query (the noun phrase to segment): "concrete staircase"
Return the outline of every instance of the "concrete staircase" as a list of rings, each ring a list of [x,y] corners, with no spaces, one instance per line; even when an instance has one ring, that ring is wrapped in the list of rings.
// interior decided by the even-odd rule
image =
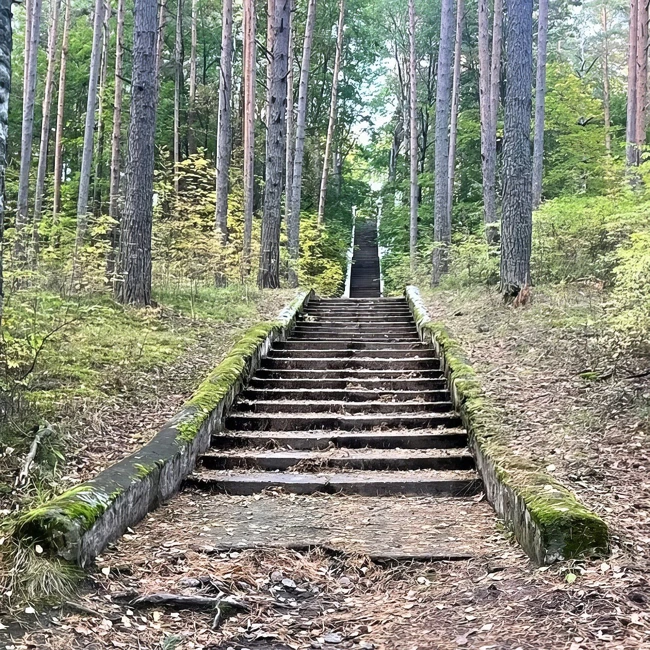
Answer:
[[[353,261],[350,279],[350,298],[378,298],[380,294],[380,269],[377,239],[377,222],[373,219],[359,220],[356,225],[355,230]]]

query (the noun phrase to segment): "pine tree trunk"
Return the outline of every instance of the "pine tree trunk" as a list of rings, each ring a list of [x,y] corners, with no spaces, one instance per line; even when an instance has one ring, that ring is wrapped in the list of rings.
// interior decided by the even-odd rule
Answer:
[[[637,82],[636,78],[637,62],[637,32],[638,4],[645,0],[630,0],[628,52],[627,104],[626,117],[626,163],[629,168],[637,164],[636,143],[636,92]]]
[[[286,106],[290,16],[291,0],[276,0],[273,22],[273,44],[270,93],[267,111],[268,123],[266,141],[266,177],[261,239],[260,264],[258,278],[259,288],[279,288],[281,202],[283,167],[285,160],[286,132]]]
[[[548,0],[539,0],[538,31],[538,47],[535,96],[535,120],[532,179],[533,189],[533,210],[540,206],[542,194],[543,162],[546,84],[547,41],[548,37]]]
[[[496,166],[496,139],[497,133],[498,111],[500,96],[500,81],[504,15],[503,6],[503,0],[494,0],[493,30],[492,35],[491,67],[490,78],[490,125],[492,132],[489,143],[494,149],[495,168]]]
[[[173,128],[174,146],[173,151],[174,173],[174,189],[177,203],[178,202],[180,170],[179,167],[181,157],[180,144],[180,121],[181,99],[183,81],[182,20],[183,0],[177,0],[175,39],[174,57],[175,65],[174,109]]]
[[[153,205],[154,151],[157,93],[156,68],[157,0],[135,0],[132,83],[132,92],[126,173],[126,189],[123,216],[123,228],[120,245],[120,281],[116,286],[117,298],[123,303],[146,305],[151,304],[151,238]]]
[[[297,108],[295,142],[295,152],[293,162],[291,202],[290,216],[287,223],[288,239],[288,244],[290,259],[289,279],[291,286],[297,286],[298,281],[299,242],[301,197],[307,110],[308,82],[316,13],[316,0],[309,0],[308,4],[301,65]]]
[[[417,102],[416,53],[415,38],[416,22],[414,0],[409,0],[409,66],[410,88],[410,207],[409,247],[410,253],[410,269],[412,274],[416,272],[417,260],[418,216],[418,136],[416,118]]]
[[[255,131],[256,65],[256,20],[254,0],[244,0],[244,102],[245,106],[244,119],[244,223],[243,250],[243,272],[247,276],[250,270],[251,243],[254,205],[254,162],[255,156],[254,143]]]
[[[104,109],[106,89],[108,53],[110,33],[109,28],[109,21],[111,9],[110,0],[107,0],[105,16],[103,50],[99,85],[98,100],[97,123],[97,148],[95,158],[95,172],[93,182],[93,212],[96,217],[102,215],[102,189],[101,184],[104,174],[105,119],[105,113]]]
[[[451,242],[451,223],[448,217],[448,197],[449,137],[452,85],[452,71],[454,24],[454,7],[453,0],[442,0],[441,11],[441,21],[436,99],[435,147],[435,189],[434,212],[434,246],[432,258],[432,284],[437,286],[441,277],[448,269],[449,246]]]
[[[215,227],[223,245],[228,242],[228,229],[227,225],[228,203],[229,173],[232,145],[232,126],[231,122],[232,100],[232,66],[233,46],[232,23],[232,0],[224,0],[223,4],[219,94],[218,132],[217,137],[216,192]]]
[[[318,213],[318,221],[319,225],[323,223],[327,190],[329,167],[332,144],[336,119],[338,88],[338,80],[341,63],[344,29],[345,5],[345,0],[340,0],[335,60],[333,73],[328,125],[322,171],[319,196]]]
[[[15,245],[15,254],[20,264],[25,261],[26,251],[25,230],[28,219],[29,180],[31,165],[34,122],[34,111],[37,77],[37,64],[42,4],[41,0],[31,0],[29,6],[31,10],[28,22],[29,38],[29,48],[26,54],[26,83],[23,93],[21,152],[16,216],[15,221],[16,238]]]
[[[266,65],[266,104],[264,121],[268,128],[268,109],[270,105],[270,97],[272,78],[272,57],[274,33],[273,24],[274,26],[275,6],[275,0],[267,0],[267,26],[266,49],[267,64]]]
[[[167,5],[167,0],[161,0],[159,5],[158,14],[158,21],[156,45],[156,74],[157,92],[158,94],[160,83],[160,73],[162,62],[162,58],[164,43],[164,34],[167,17],[166,9]]]
[[[61,189],[63,165],[63,148],[62,144],[64,121],[65,99],[67,56],[69,44],[69,36],[71,20],[71,0],[67,0],[66,7],[62,40],[60,61],[58,91],[57,110],[55,133],[55,139],[54,178],[53,201],[53,223],[57,223],[60,210],[61,196]]]
[[[197,58],[197,10],[198,0],[192,0],[191,25],[191,46],[190,69],[189,92],[189,107],[187,120],[188,136],[188,150],[190,155],[197,154],[197,148],[195,131],[196,113],[196,97],[197,75],[196,56]]]
[[[42,214],[43,200],[47,167],[49,138],[50,132],[50,119],[56,61],[58,28],[61,0],[54,0],[51,9],[51,20],[48,38],[47,65],[44,94],[42,108],[42,117],[37,174],[33,223],[32,252],[34,265],[38,264],[39,246],[39,228]]]
[[[96,121],[95,113],[98,96],[98,88],[101,59],[103,27],[104,23],[104,0],[96,0],[93,30],[93,40],[91,54],[89,83],[84,134],[82,161],[80,173],[79,191],[77,209],[77,224],[75,245],[74,262],[75,268],[78,255],[84,242],[88,223],[88,206],[90,181],[94,144],[94,133]]]
[[[611,124],[610,101],[609,63],[609,42],[608,19],[607,5],[605,3],[602,8],[601,18],[603,30],[603,103],[604,115],[605,137],[605,147],[607,155],[611,155]]]
[[[456,18],[456,30],[454,60],[454,68],[452,92],[452,101],[450,135],[449,164],[448,197],[448,218],[451,223],[455,174],[456,151],[458,119],[459,103],[462,42],[462,30],[464,15],[464,0],[458,0]]]
[[[111,138],[111,161],[109,199],[109,215],[112,220],[109,233],[109,242],[110,248],[107,260],[107,277],[112,278],[115,271],[117,253],[119,244],[120,218],[119,200],[120,194],[120,172],[121,168],[120,151],[120,145],[122,121],[123,85],[122,75],[123,71],[125,0],[118,0],[116,24],[116,42],[114,88],[113,121],[113,126]]]
[[[2,2],[0,6],[0,323],[2,319],[4,306],[4,231],[5,203],[5,177],[7,158],[8,120],[8,110],[11,82],[12,22],[11,2]]]
[[[532,36],[533,32],[532,21],[533,5],[532,0],[506,0],[507,22],[506,53],[506,91],[504,121],[504,149],[503,158],[504,180],[501,248],[501,291],[506,299],[517,297],[522,290],[530,284],[530,264],[532,233],[532,175],[530,145],[532,76]]]
[[[636,96],[635,105],[636,109],[635,124],[636,159],[636,165],[641,164],[646,137],[646,113],[648,68],[647,64],[648,56],[648,7],[647,0],[639,0],[638,5],[637,36],[637,42],[636,53],[637,57],[636,74]]]
[[[294,75],[293,71],[294,65],[294,51],[295,29],[294,22],[295,0],[291,0],[290,25],[290,31],[288,61],[287,92],[287,116],[286,137],[287,141],[286,148],[285,175],[285,219],[288,224],[290,217],[293,168],[294,144]]]

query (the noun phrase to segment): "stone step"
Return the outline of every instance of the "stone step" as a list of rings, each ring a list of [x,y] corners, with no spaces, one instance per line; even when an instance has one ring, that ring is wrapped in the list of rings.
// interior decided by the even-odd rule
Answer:
[[[361,414],[385,414],[442,413],[451,411],[453,407],[450,401],[437,401],[433,402],[415,401],[368,401],[362,402],[323,400],[242,400],[237,401],[233,414],[261,413],[288,414],[333,413],[346,415]]]
[[[338,324],[368,325],[377,324],[404,325],[414,325],[414,319],[409,315],[344,315],[318,314],[310,312],[297,320],[298,324],[331,324],[329,323]]]
[[[306,472],[334,468],[352,470],[381,471],[401,471],[430,469],[437,470],[475,470],[474,458],[464,449],[402,450],[362,449],[358,450],[334,449],[326,451],[258,450],[253,449],[233,452],[211,452],[201,456],[201,466],[207,470],[254,469],[268,471],[283,471],[290,470],[300,464],[299,471]]]
[[[313,378],[309,377],[303,378],[271,378],[259,376],[251,378],[250,387],[257,389],[307,389],[316,390],[321,392],[335,390],[353,391],[357,390],[388,391],[417,391],[440,390],[446,389],[446,381],[441,375],[436,378],[384,378],[380,379],[370,378]]]
[[[322,450],[330,448],[346,448],[350,449],[367,448],[390,449],[438,449],[463,448],[467,445],[468,437],[464,429],[451,427],[433,430],[384,431],[378,432],[356,431],[311,431],[303,432],[279,431],[270,433],[264,432],[226,432],[213,435],[211,441],[212,447],[220,449],[249,447],[276,448],[286,448],[300,450]]]
[[[355,332],[348,332],[339,330],[325,334],[309,331],[292,332],[290,340],[299,342],[303,340],[327,342],[335,341],[341,343],[355,342],[374,343],[382,342],[385,343],[421,343],[418,333],[415,331],[405,334],[391,334],[379,333],[367,334]]]
[[[382,308],[378,307],[370,308],[353,308],[309,307],[304,313],[309,315],[324,316],[360,317],[377,318],[398,316],[405,317],[412,317],[412,311],[407,307],[390,307]]]
[[[389,370],[394,369],[400,371],[409,371],[425,369],[439,369],[440,363],[436,358],[373,358],[362,356],[355,358],[338,358],[334,357],[326,358],[302,357],[283,358],[267,357],[262,360],[262,367],[267,369],[316,370],[325,370],[330,371],[352,369]]]
[[[351,382],[360,379],[436,379],[442,377],[442,371],[438,369],[405,370],[401,369],[382,370],[366,369],[339,369],[335,370],[313,369],[281,369],[259,368],[255,374],[255,378],[268,379],[346,379]]]
[[[338,493],[368,496],[408,495],[467,496],[480,493],[483,484],[474,471],[438,471],[434,470],[383,472],[352,471],[339,473],[331,472],[323,472],[318,474],[262,472],[235,472],[227,470],[205,470],[191,474],[186,483],[200,488],[240,495],[252,495],[270,488],[279,488],[287,492],[298,494],[308,494],[320,492],[332,494]]]
[[[331,331],[340,333],[342,329],[348,332],[352,332],[371,333],[375,332],[390,333],[400,333],[416,331],[414,323],[386,323],[382,321],[366,323],[344,322],[337,322],[333,321],[325,323],[318,322],[298,321],[294,329],[295,332],[312,331],[324,332]]]
[[[428,351],[430,350],[421,343],[416,341],[412,342],[370,342],[363,340],[344,342],[337,340],[288,340],[290,341],[276,342],[273,345],[273,350],[320,350],[343,351],[348,350],[359,351],[363,350],[374,351],[393,351],[399,354],[410,351]]]
[[[397,349],[369,350],[339,349],[301,349],[299,350],[275,349],[275,347],[269,352],[269,358],[349,358],[392,359],[438,359],[434,351],[426,348],[401,350]]]
[[[368,306],[408,305],[406,299],[402,297],[385,297],[363,298],[320,298],[309,301],[308,307],[319,305]]]
[[[241,394],[243,400],[337,400],[351,402],[370,402],[374,401],[391,402],[416,402],[420,400],[428,402],[439,402],[450,401],[449,390],[433,390],[423,391],[407,390],[403,391],[379,390],[340,390],[330,389],[325,391],[321,388],[294,389],[283,386],[279,388],[249,388]]]
[[[453,412],[444,413],[360,415],[347,415],[323,413],[313,414],[282,414],[259,412],[260,413],[232,414],[226,418],[225,426],[228,430],[247,431],[309,431],[321,429],[335,430],[360,431],[366,431],[378,428],[392,429],[435,428],[442,426],[451,427],[461,426],[461,421],[458,415]]]

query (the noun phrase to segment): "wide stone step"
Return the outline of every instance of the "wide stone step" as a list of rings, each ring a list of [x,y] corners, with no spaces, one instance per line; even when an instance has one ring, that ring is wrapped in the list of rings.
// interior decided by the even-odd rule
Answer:
[[[468,437],[464,428],[437,428],[434,432],[429,429],[418,430],[369,432],[363,431],[308,431],[304,432],[280,431],[270,433],[264,432],[226,432],[213,435],[211,443],[214,448],[223,449],[248,447],[287,448],[298,450],[322,450],[330,448],[346,448],[350,449],[367,448],[390,449],[439,449],[462,448],[467,445]]]
[[[338,493],[368,496],[407,495],[466,496],[479,493],[482,489],[482,482],[474,471],[437,471],[433,470],[384,472],[351,471],[342,473],[324,472],[319,474],[260,472],[235,472],[227,470],[204,470],[190,476],[186,483],[202,488],[239,495],[249,495],[258,493],[270,488],[279,488],[287,492],[298,494],[308,494],[322,492],[331,494]]]
[[[290,340],[296,341],[307,340],[318,340],[324,342],[336,341],[340,343],[353,342],[375,343],[380,342],[398,343],[402,342],[411,343],[416,343],[421,341],[416,331],[406,334],[395,334],[379,333],[367,334],[355,332],[349,332],[338,330],[319,336],[318,332],[305,331],[303,332],[293,332]]]
[[[357,450],[334,449],[326,451],[264,450],[247,450],[231,452],[213,452],[205,454],[201,457],[202,468],[212,470],[243,469],[255,469],[267,471],[285,471],[294,468],[303,472],[316,471],[323,469],[339,469],[377,471],[401,471],[430,469],[437,470],[473,470],[475,466],[473,457],[465,449],[401,450],[363,449]]]
[[[383,341],[369,342],[364,340],[350,341],[346,342],[338,340],[315,340],[292,340],[273,343],[273,350],[331,350],[335,351],[354,350],[363,350],[394,351],[399,354],[413,350],[428,350],[423,344],[418,341],[408,342],[393,342]]]
[[[296,389],[282,387],[278,388],[248,388],[242,395],[242,399],[247,400],[338,400],[350,402],[370,402],[374,401],[391,402],[411,402],[421,400],[427,402],[442,402],[450,400],[449,391],[445,390],[430,390],[426,391],[406,390],[401,391],[381,390],[340,390],[330,389],[326,391],[320,388]]]
[[[360,369],[408,371],[426,369],[438,369],[440,365],[438,360],[434,358],[425,359],[419,358],[371,358],[363,356],[355,358],[314,358],[304,357],[284,358],[266,357],[262,362],[262,367],[268,369],[280,369],[329,370]]]
[[[370,318],[389,317],[412,317],[412,313],[408,307],[370,308],[358,308],[354,309],[348,308],[325,308],[318,307],[310,308],[304,314],[318,316],[339,316],[347,318],[354,317],[366,317]]]
[[[258,376],[252,378],[250,384],[251,388],[268,389],[278,388],[283,389],[313,389],[321,392],[335,390],[344,390],[348,391],[359,390],[384,391],[418,391],[441,390],[446,388],[446,381],[442,376],[430,378],[387,378],[377,379],[372,377],[368,378],[332,378],[312,377],[288,378],[283,375],[279,378],[264,376],[258,370]]]
[[[336,349],[304,349],[298,350],[276,349],[272,349],[269,354],[269,358],[349,358],[394,359],[437,359],[436,353],[432,350],[423,347],[419,349],[405,350],[394,349],[372,350]]]
[[[379,332],[388,333],[400,333],[416,331],[415,323],[386,323],[381,321],[365,323],[347,322],[330,322],[326,323],[303,321],[299,321],[294,328],[294,332],[302,332],[339,331],[369,333]]]
[[[350,324],[369,325],[375,324],[408,325],[414,325],[414,319],[409,315],[344,315],[318,314],[310,312],[298,320],[298,324],[342,324],[346,325]]]
[[[338,430],[370,430],[383,428],[388,429],[436,428],[441,426],[456,427],[462,425],[459,416],[452,412],[444,413],[360,415],[345,415],[324,413],[310,414],[287,414],[265,413],[234,414],[226,417],[226,429],[245,431],[308,431],[321,429]]]
[[[424,379],[443,377],[440,369],[431,369],[409,370],[399,369],[383,370],[356,368],[358,369],[337,369],[333,370],[315,369],[282,369],[260,368],[256,373],[256,378],[269,379],[345,379],[351,380],[373,378],[382,379]]]
[[[410,402],[400,401],[373,401],[359,402],[324,400],[239,400],[236,405],[234,414],[255,413],[267,413],[308,414],[312,413],[361,414],[388,414],[392,415],[418,413],[440,413],[452,411],[452,404],[448,401],[437,401],[433,402],[415,401]]]

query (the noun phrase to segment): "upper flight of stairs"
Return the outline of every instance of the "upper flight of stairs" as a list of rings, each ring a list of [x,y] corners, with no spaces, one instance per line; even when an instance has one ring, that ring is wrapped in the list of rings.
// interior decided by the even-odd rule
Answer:
[[[350,298],[376,298],[380,296],[380,269],[377,239],[377,225],[375,220],[359,220],[355,227],[353,262],[351,267],[350,288]]]

